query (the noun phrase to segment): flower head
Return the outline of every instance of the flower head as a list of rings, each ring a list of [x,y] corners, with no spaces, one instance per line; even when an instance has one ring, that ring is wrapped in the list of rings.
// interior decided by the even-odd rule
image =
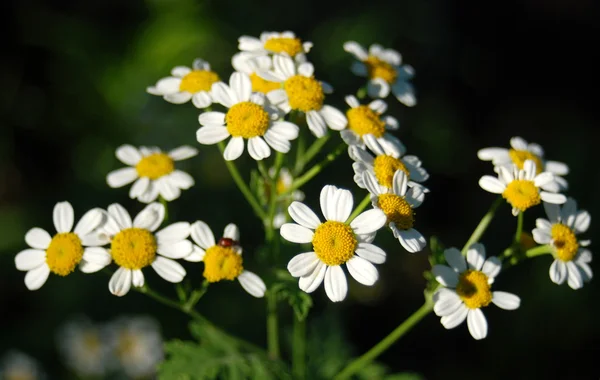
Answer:
[[[254,56],[250,53],[246,52],[241,52],[234,55],[232,59],[232,65],[236,71],[244,73],[249,76],[252,86],[252,91],[266,94],[269,92],[280,88],[281,84],[278,82],[269,81],[261,77],[260,73],[272,70],[272,58],[269,56]]]
[[[550,172],[542,172],[538,174],[535,162],[531,160],[526,160],[521,170],[514,164],[510,169],[503,166],[499,167],[499,173],[498,178],[487,175],[482,177],[479,181],[479,185],[485,190],[489,192],[502,195],[512,207],[512,214],[515,216],[531,207],[540,204],[542,201],[554,204],[561,204],[565,202],[566,198],[563,194],[555,193],[555,188],[551,185],[554,177]]]
[[[382,211],[374,209],[363,212],[350,222],[349,220],[353,207],[353,199],[350,191],[327,185],[322,190],[320,196],[321,210],[327,221],[321,222],[317,215],[305,204],[295,201],[289,206],[288,211],[295,223],[284,224],[280,230],[281,236],[290,242],[304,244],[311,243],[314,250],[294,256],[288,264],[288,269],[292,276],[299,277],[299,286],[303,291],[310,293],[317,289],[324,280],[326,294],[334,303],[345,299],[347,292],[347,280],[341,265],[345,264],[351,276],[364,285],[371,286],[378,280],[378,271],[372,263],[379,264],[384,262],[386,256],[384,251],[371,243],[377,230],[385,224],[386,218]]]
[[[306,195],[300,190],[294,190],[279,201],[278,202],[276,212],[273,221],[274,228],[279,229],[282,225],[288,221],[288,216],[286,210],[289,205],[292,201],[302,201]],[[282,167],[279,172],[279,175],[275,182],[275,188],[273,193],[270,192],[272,191],[268,186],[266,190],[270,197],[273,196],[280,197],[292,186],[294,178],[288,168]],[[271,167],[269,170],[269,175],[274,178],[275,175],[275,167]]]
[[[187,159],[197,155],[197,150],[189,146],[182,146],[167,153],[163,152],[157,147],[142,147],[138,149],[130,145],[122,145],[116,151],[116,155],[119,160],[129,166],[110,172],[107,176],[107,182],[110,187],[115,188],[122,187],[135,181],[129,192],[130,198],[137,199],[141,202],[148,203],[155,201],[159,195],[167,201],[172,201],[180,197],[181,191],[191,188],[194,184],[194,180],[189,174],[175,168],[175,162]]]
[[[153,95],[163,96],[165,100],[171,103],[178,104],[186,103],[191,99],[193,104],[198,108],[206,108],[212,104],[212,98],[210,92],[212,84],[220,80],[218,75],[210,69],[210,64],[202,59],[198,58],[193,63],[192,68],[184,66],[176,66],[171,72],[171,76],[161,79],[153,86],[147,88],[147,92]]]
[[[58,342],[58,346],[64,359],[64,363],[75,371],[80,377],[101,377],[107,372],[110,360],[110,352],[101,327],[93,323],[88,319],[84,317],[79,317],[69,321],[59,329],[57,336]]]
[[[42,380],[46,379],[46,375],[37,361],[28,355],[16,350],[12,350],[4,354],[0,361],[0,379],[5,380]]]
[[[455,248],[445,249],[444,255],[449,266],[443,265],[434,265],[432,271],[437,281],[443,286],[434,295],[434,312],[441,317],[441,323],[447,329],[451,329],[457,326],[467,319],[468,328],[473,338],[478,340],[486,337],[488,328],[487,321],[481,309],[492,303],[505,310],[513,310],[518,308],[520,304],[520,298],[511,293],[496,291],[491,291],[491,286],[501,269],[501,261],[496,257],[491,257],[486,260],[485,247],[477,242],[468,249],[466,261],[459,250]]]
[[[305,54],[308,53],[312,46],[312,42],[302,42],[292,31],[286,31],[282,32],[262,32],[259,38],[248,36],[241,36],[238,40],[238,47],[241,51],[246,52],[253,56],[260,56],[269,54],[282,55],[286,55],[301,61],[305,60]]]
[[[251,157],[258,161],[270,156],[272,148],[279,152],[286,153],[291,149],[290,141],[298,137],[298,126],[290,122],[279,120],[278,110],[268,104],[263,93],[252,93],[252,85],[248,74],[236,72],[230,76],[229,86],[221,82],[217,83],[213,86],[213,95],[216,101],[229,109],[226,113],[218,112],[205,112],[200,115],[199,121],[202,126],[197,132],[197,140],[202,144],[215,144],[232,136],[224,151],[224,158],[229,161],[237,159],[244,151],[244,139],[248,140],[248,151]]]
[[[368,51],[362,46],[354,41],[349,41],[344,44],[344,50],[352,54],[358,61],[353,63],[351,69],[355,75],[370,78],[367,87],[368,93],[371,98],[386,98],[391,91],[398,100],[405,105],[410,107],[416,105],[416,99],[413,86],[409,81],[414,75],[414,70],[410,65],[401,65],[402,59],[400,53],[391,49],[385,49],[378,44],[374,44],[369,47]]]
[[[74,212],[70,202],[59,202],[54,206],[53,217],[54,225],[57,232],[53,237],[43,229],[36,227],[29,230],[25,236],[25,241],[31,248],[22,251],[15,256],[16,269],[27,272],[25,279],[25,284],[29,290],[38,290],[46,281],[50,273],[62,276],[66,276],[73,272],[77,266],[85,273],[95,272],[103,268],[112,261],[106,249],[101,248],[107,241],[99,237],[96,230],[104,222],[102,210],[96,208],[87,212],[73,228],[74,220]]]
[[[552,281],[557,284],[561,284],[566,280],[570,288],[577,289],[583,287],[584,282],[590,281],[593,275],[589,264],[592,259],[591,251],[585,247],[590,245],[590,240],[582,240],[577,237],[588,230],[591,220],[590,214],[584,210],[578,210],[574,199],[568,198],[562,207],[554,204],[543,203],[548,219],[540,218],[536,220],[536,228],[532,231],[534,240],[540,244],[550,244],[553,249],[553,255],[555,259],[551,265],[549,273]]]

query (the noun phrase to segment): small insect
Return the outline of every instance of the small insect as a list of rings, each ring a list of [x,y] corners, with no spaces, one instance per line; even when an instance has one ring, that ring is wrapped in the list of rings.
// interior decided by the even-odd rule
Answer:
[[[218,244],[219,246],[226,247],[239,246],[239,242],[230,238],[223,237],[219,240]]]

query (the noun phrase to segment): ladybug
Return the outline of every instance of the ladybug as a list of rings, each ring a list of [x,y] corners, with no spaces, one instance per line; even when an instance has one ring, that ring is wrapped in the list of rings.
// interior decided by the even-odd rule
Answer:
[[[219,240],[218,244],[219,246],[224,247],[230,247],[239,245],[239,242],[230,238],[223,237]]]

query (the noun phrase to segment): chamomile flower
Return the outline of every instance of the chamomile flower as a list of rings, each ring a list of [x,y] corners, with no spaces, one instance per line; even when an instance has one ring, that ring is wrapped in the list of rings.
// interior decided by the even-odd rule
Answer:
[[[0,360],[0,379],[5,380],[42,380],[46,379],[46,376],[38,362],[30,356],[16,350],[12,350],[3,355],[3,356]]]
[[[192,68],[184,66],[177,66],[171,70],[171,76],[161,79],[153,86],[147,88],[147,92],[153,95],[163,96],[166,101],[176,104],[182,104],[187,102],[191,99],[193,104],[198,108],[206,108],[212,104],[212,98],[210,93],[212,85],[220,80],[218,75],[211,70],[209,63],[199,58],[193,61]]]
[[[130,166],[110,172],[107,176],[107,184],[113,188],[119,188],[134,182],[129,192],[130,198],[137,199],[141,202],[148,203],[155,201],[159,195],[167,201],[172,201],[180,197],[181,191],[191,188],[194,184],[194,179],[188,174],[175,168],[175,161],[181,161],[195,156],[198,152],[195,148],[188,146],[182,146],[166,153],[155,147],[142,147],[138,149],[130,145],[123,145],[116,149],[116,157],[125,164]]]
[[[577,235],[584,233],[588,230],[591,220],[590,214],[584,210],[577,210],[575,199],[569,198],[562,207],[553,204],[543,203],[548,219],[540,218],[536,220],[536,227],[532,232],[535,241],[540,244],[550,244],[553,248],[554,261],[551,265],[549,272],[551,280],[557,284],[561,284],[566,280],[570,288],[577,289],[583,287],[584,282],[590,281],[593,275],[592,271],[589,265],[592,259],[591,250],[584,248],[590,245],[590,240],[580,240]]]
[[[104,221],[102,209],[96,208],[85,213],[73,230],[74,218],[74,212],[70,202],[59,202],[54,206],[53,215],[54,226],[57,232],[53,237],[43,229],[36,227],[28,231],[25,236],[25,241],[31,248],[22,251],[15,256],[16,269],[27,272],[25,279],[25,285],[30,290],[38,290],[47,280],[50,273],[65,277],[73,272],[78,265],[81,271],[85,273],[95,272],[103,268],[112,261],[106,249],[99,247],[106,244],[106,240],[99,237],[95,231]]]
[[[415,217],[415,209],[421,205],[424,199],[425,194],[422,188],[418,186],[408,187],[408,180],[405,172],[401,170],[397,170],[393,176],[391,189],[379,185],[375,175],[369,171],[363,171],[363,182],[366,188],[371,194],[371,200],[374,208],[382,210],[387,219],[387,224],[393,234],[407,251],[413,253],[421,251],[426,246],[426,241],[420,232],[414,229]]]
[[[541,146],[535,143],[529,143],[520,137],[513,137],[510,141],[510,149],[495,147],[485,148],[478,151],[478,158],[484,161],[492,161],[495,171],[498,172],[500,166],[504,166],[508,168],[514,163],[519,169],[523,169],[525,161],[529,159],[535,162],[538,174],[543,171],[549,172],[554,174],[554,181],[546,185],[547,188],[553,189],[554,192],[563,191],[568,188],[568,183],[562,176],[568,174],[569,170],[568,166],[561,162],[544,160],[544,152]]]
[[[207,224],[201,221],[196,221],[191,228],[191,235],[192,239],[197,245],[194,246],[194,255],[192,260],[188,259],[190,261],[200,261],[204,262],[204,269],[203,276],[209,283],[213,283],[225,280],[233,281],[237,279],[244,290],[254,297],[260,298],[264,296],[266,290],[266,286],[260,277],[252,272],[245,270],[243,266],[242,249],[239,244],[240,234],[238,227],[232,223],[226,226],[223,233],[223,237],[216,242],[212,231]]]
[[[290,202],[295,201],[302,201],[306,195],[300,190],[294,190],[280,201],[273,220],[273,224],[274,228],[279,229],[288,219],[286,210]],[[279,175],[276,181],[275,189],[275,193],[271,194],[268,188],[269,196],[279,196],[287,191],[293,183],[293,177],[289,169],[284,167],[279,170]],[[269,169],[269,174],[271,177],[275,176],[275,168],[273,167]],[[286,207],[281,207],[283,205]]]
[[[101,377],[107,372],[110,360],[110,352],[101,327],[93,323],[88,319],[84,317],[79,317],[69,321],[59,329],[57,336],[58,340],[58,346],[64,359],[64,363],[82,377]]]
[[[378,271],[373,264],[382,264],[386,259],[385,251],[371,243],[377,230],[385,225],[386,218],[381,210],[373,209],[363,212],[351,221],[348,220],[353,210],[353,199],[350,191],[327,184],[322,190],[320,196],[321,210],[326,220],[322,222],[310,208],[301,202],[293,202],[288,209],[289,214],[296,223],[288,223],[281,226],[280,233],[283,238],[293,243],[312,244],[312,251],[296,255],[289,262],[287,268],[291,275],[299,278],[299,288],[308,293],[315,291],[324,280],[326,293],[331,301],[338,302],[345,299],[348,287],[347,280],[341,265],[345,264],[351,276],[362,285],[372,286],[378,280]]]
[[[273,56],[273,62],[274,70],[267,73],[261,73],[262,78],[281,83],[283,88],[269,92],[267,96],[271,102],[287,113],[293,110],[303,112],[306,116],[306,121],[311,132],[317,137],[325,136],[328,127],[334,130],[343,130],[347,124],[347,120],[341,111],[325,103],[325,94],[333,91],[330,85],[314,79],[314,66],[308,62],[301,63],[297,66],[289,56]]]
[[[414,89],[412,85],[409,81],[414,75],[414,69],[409,65],[402,65],[401,55],[397,51],[390,49],[385,49],[377,44],[371,45],[368,51],[355,41],[349,41],[344,44],[344,50],[352,54],[358,61],[353,63],[351,67],[352,72],[356,75],[369,78],[367,87],[368,93],[371,98],[384,98],[388,96],[391,91],[398,100],[405,105],[410,107],[416,105],[416,99]]]
[[[232,65],[236,71],[244,73],[248,75],[252,84],[252,91],[266,94],[273,90],[279,89],[282,85],[279,83],[266,80],[261,77],[258,73],[272,71],[272,58],[269,56],[261,56],[255,57],[251,54],[247,52],[241,52],[234,55],[232,59]]]
[[[159,203],[150,203],[132,220],[128,212],[120,204],[113,204],[109,206],[106,213],[108,220],[102,228],[103,234],[110,238],[110,253],[114,262],[120,267],[113,275],[109,282],[109,291],[116,296],[123,296],[129,292],[131,286],[142,287],[146,281],[141,269],[151,265],[158,275],[169,282],[176,283],[181,282],[186,274],[185,268],[172,259],[180,259],[189,255],[192,250],[192,243],[185,239],[190,235],[190,225],[186,222],[177,222],[155,232],[162,223],[165,216],[165,207]]]
[[[297,125],[287,121],[279,120],[278,110],[267,103],[263,93],[252,93],[252,86],[249,76],[243,73],[235,72],[230,77],[229,86],[221,82],[213,84],[213,94],[215,101],[229,109],[226,113],[218,112],[204,112],[199,117],[199,121],[202,126],[197,132],[197,140],[202,144],[211,145],[232,137],[224,150],[224,158],[229,161],[237,159],[244,151],[244,139],[248,139],[248,151],[251,157],[258,161],[270,156],[272,148],[281,153],[287,153],[291,146],[290,141],[297,138],[299,129]]]
[[[512,207],[512,214],[515,216],[531,207],[539,204],[543,201],[548,203],[557,204],[561,204],[566,201],[566,197],[562,194],[556,193],[555,188],[551,185],[554,177],[552,173],[546,172],[538,173],[535,162],[531,160],[526,160],[523,165],[523,169],[520,169],[515,165],[509,168],[500,165],[498,178],[487,175],[482,177],[479,181],[479,185],[485,190],[489,192],[502,195]],[[550,188],[546,186],[550,184]]]
[[[305,54],[309,52],[313,44],[310,42],[302,42],[301,39],[297,38],[293,32],[288,31],[282,32],[262,32],[259,38],[248,36],[241,36],[238,40],[238,47],[241,51],[249,53],[254,56],[258,56],[270,54],[284,54],[298,60],[305,60]]]
[[[487,321],[481,309],[492,303],[505,310],[516,310],[520,305],[520,298],[514,294],[498,291],[491,291],[491,286],[501,269],[501,261],[496,257],[491,257],[486,260],[485,246],[476,242],[468,250],[466,260],[457,248],[445,249],[444,254],[446,261],[450,266],[442,265],[434,265],[432,271],[437,281],[443,286],[433,296],[435,314],[442,317],[441,324],[447,329],[455,328],[466,319],[469,331],[473,338],[478,340],[486,337],[488,330]]]

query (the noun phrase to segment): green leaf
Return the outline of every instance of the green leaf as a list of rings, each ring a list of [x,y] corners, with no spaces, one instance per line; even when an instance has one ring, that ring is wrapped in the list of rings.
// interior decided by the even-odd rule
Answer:
[[[279,301],[287,300],[289,304],[292,308],[298,320],[301,321],[305,320],[313,304],[312,297],[300,289],[295,279],[290,276],[288,280],[274,284],[271,288],[271,291],[275,292]]]

